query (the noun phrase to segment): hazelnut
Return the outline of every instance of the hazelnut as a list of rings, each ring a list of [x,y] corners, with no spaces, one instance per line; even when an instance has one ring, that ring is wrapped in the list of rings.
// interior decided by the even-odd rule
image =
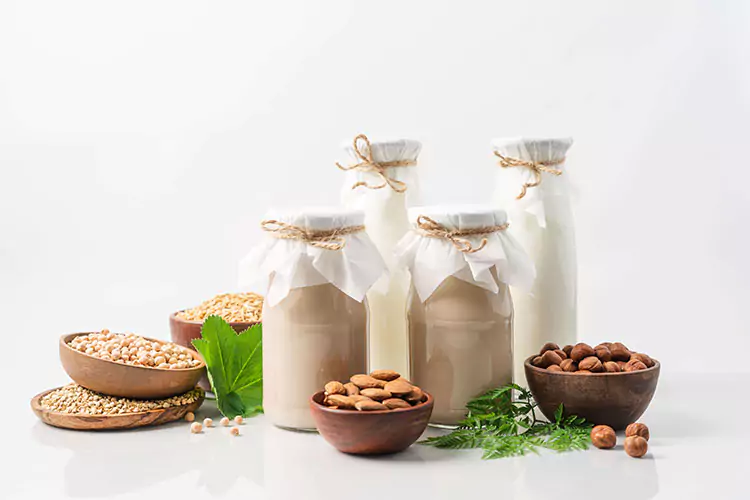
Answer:
[[[564,351],[568,358],[570,358],[570,354],[573,348],[573,345],[567,345],[562,348],[563,351],[563,353]]]
[[[645,424],[639,423],[633,423],[628,425],[625,432],[626,437],[639,436],[643,438],[648,441],[650,437],[650,433],[648,428]]]
[[[539,367],[546,368],[551,365],[558,365],[562,362],[562,358],[558,354],[552,350],[547,350],[541,357],[541,361]]]
[[[558,345],[552,342],[548,342],[544,344],[539,353],[539,355],[543,355],[546,351],[552,351],[560,349]]]
[[[564,360],[568,358],[568,356],[563,350],[559,349],[553,351],[559,355],[562,360]]]
[[[596,425],[591,431],[591,440],[593,445],[601,449],[612,449],[616,444],[616,435],[614,430],[610,426],[604,425]]]
[[[622,371],[620,367],[616,362],[611,361],[607,361],[603,363],[603,371],[609,373],[618,373]]]
[[[607,362],[612,360],[612,355],[610,351],[607,347],[603,346],[598,346],[600,347],[595,348],[595,354],[597,358],[603,362]]]
[[[617,361],[628,361],[631,355],[630,351],[621,343],[616,342],[611,345],[610,350],[612,356],[612,360]]]
[[[625,365],[624,370],[626,372],[630,372],[647,369],[646,365],[640,361],[638,360],[631,360]]]
[[[574,372],[572,372],[576,375],[587,375],[592,374],[592,372],[588,370],[579,370]]]
[[[631,358],[629,359],[636,359],[644,363],[648,368],[652,367],[655,363],[651,357],[645,354],[641,353],[631,353]]]
[[[539,367],[541,366],[542,358],[541,356],[536,356],[536,357],[532,359],[531,364],[534,366]]]
[[[595,351],[588,345],[584,343],[577,343],[573,348],[570,354],[570,358],[574,361],[578,362],[587,357],[595,355]]]
[[[623,361],[616,361],[616,362],[620,368],[621,371],[624,371],[624,369],[627,364],[627,362]]]
[[[610,342],[603,342],[594,347],[596,349],[600,347],[605,347],[608,349],[610,349],[612,345],[612,343]]]
[[[562,370],[560,366],[558,365],[551,365],[547,367],[547,371],[556,372],[562,372]]]
[[[598,372],[602,371],[602,364],[600,360],[595,356],[589,356],[580,361],[578,366],[580,370],[587,370],[591,372]]]
[[[578,368],[577,363],[570,359],[564,359],[559,366],[563,370],[561,371],[570,372],[575,372]]]
[[[647,440],[640,436],[631,436],[625,438],[624,444],[624,448],[626,453],[630,456],[635,458],[639,458],[646,454],[648,449],[648,444]]]

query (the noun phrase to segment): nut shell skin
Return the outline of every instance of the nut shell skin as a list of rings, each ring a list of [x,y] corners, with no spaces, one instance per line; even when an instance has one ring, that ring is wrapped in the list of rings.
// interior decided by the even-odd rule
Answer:
[[[578,370],[578,367],[576,362],[575,362],[571,359],[564,359],[559,366],[564,372],[574,372]]]
[[[601,449],[612,449],[616,444],[617,439],[615,431],[610,427],[606,425],[598,425],[593,427],[590,434],[593,445]]]
[[[617,361],[630,361],[631,353],[622,343],[616,342],[611,345],[610,350],[612,356],[612,360]]]
[[[595,356],[595,351],[588,344],[582,343],[577,343],[571,351],[570,358],[574,361],[579,362],[585,358],[591,356]]]
[[[650,437],[650,432],[648,428],[645,424],[639,423],[633,423],[628,425],[625,432],[626,437],[639,436],[643,438],[648,441]]]
[[[595,354],[598,359],[602,362],[607,362],[612,360],[612,355],[609,349],[604,346],[600,346],[595,349]]]
[[[618,373],[622,371],[621,367],[616,362],[610,361],[608,361],[603,363],[603,371],[607,373]]]
[[[641,370],[647,369],[646,365],[640,361],[638,360],[630,360],[625,366],[623,371],[627,372],[631,372]]]
[[[595,356],[590,356],[580,361],[578,365],[580,370],[587,370],[591,372],[602,372],[602,362]]]
[[[550,351],[559,350],[560,348],[558,344],[552,342],[548,342],[544,344],[539,353],[540,356],[544,354],[546,351]]]
[[[552,365],[558,365],[562,362],[562,358],[553,350],[547,350],[543,355],[540,363],[540,367],[546,368]]]
[[[648,444],[647,440],[640,436],[631,436],[625,438],[624,444],[624,448],[626,453],[630,456],[634,458],[640,458],[646,454],[648,450]]]

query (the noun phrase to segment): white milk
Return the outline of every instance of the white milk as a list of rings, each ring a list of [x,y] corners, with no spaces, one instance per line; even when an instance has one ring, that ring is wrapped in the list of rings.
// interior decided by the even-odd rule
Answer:
[[[506,213],[493,207],[418,207],[410,210],[410,219],[415,221],[415,229],[404,237],[397,247],[400,263],[410,269],[412,288],[408,312],[411,381],[432,395],[436,401],[430,422],[445,425],[455,425],[466,416],[466,402],[488,390],[511,382],[513,370],[513,303],[509,289],[509,283],[528,288],[534,276],[533,265],[517,242],[508,234]],[[438,231],[426,232],[420,216],[426,216],[439,225]],[[480,229],[484,231],[479,234],[466,234]],[[448,237],[440,231],[450,231]]]
[[[574,226],[569,197],[568,175],[564,162],[549,167],[563,172],[559,176],[546,172],[541,172],[541,181],[537,187],[528,187],[525,196],[518,198],[524,184],[535,180],[532,171],[525,167],[497,167],[497,182],[495,192],[495,202],[507,211],[514,235],[531,257],[536,267],[537,276],[530,293],[512,290],[515,308],[514,350],[515,354],[514,381],[525,386],[523,363],[526,358],[538,352],[543,344],[550,341],[560,345],[575,344],[577,339],[577,271]],[[533,139],[514,138],[493,140],[494,151],[506,157],[535,162],[556,162],[564,159],[573,139]]]
[[[391,369],[403,374],[407,373],[407,349],[406,305],[408,290],[408,276],[404,270],[395,270],[393,252],[397,243],[410,228],[407,215],[407,203],[414,198],[417,187],[417,165],[384,167],[383,173],[396,182],[395,189],[390,185],[377,189],[372,188],[384,184],[383,177],[368,167],[348,170],[345,176],[342,191],[342,200],[346,207],[364,210],[366,231],[378,249],[391,272],[390,279],[383,279],[368,292],[367,297],[370,312],[369,327],[370,345],[369,352],[371,369]],[[384,141],[373,141],[370,146],[371,157],[368,153],[367,143],[361,139],[356,145],[360,153],[378,163],[399,161],[416,162],[421,146],[418,141],[399,139]],[[367,163],[356,152],[353,143],[347,143],[344,148],[350,158],[341,165],[346,168],[359,163]],[[353,188],[356,183],[367,184]],[[398,192],[402,187],[405,192]]]
[[[331,380],[347,380],[353,374],[367,372],[367,315],[366,292],[386,271],[384,262],[363,227],[364,216],[362,212],[347,210],[300,209],[292,212],[270,212],[262,226],[267,232],[266,237],[242,262],[240,268],[240,287],[261,290],[265,295],[263,314],[263,404],[266,416],[276,426],[295,429],[314,429],[315,425],[309,410],[309,398]]]

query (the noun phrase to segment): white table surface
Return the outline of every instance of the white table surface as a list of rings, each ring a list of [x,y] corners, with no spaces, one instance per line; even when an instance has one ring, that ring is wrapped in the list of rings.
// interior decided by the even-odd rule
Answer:
[[[0,498],[15,499],[38,498],[184,498],[320,499],[345,498],[360,499],[406,498],[409,493],[425,498],[488,498],[517,499],[596,498],[637,500],[654,498],[677,499],[703,498],[720,499],[749,499],[750,490],[745,484],[750,475],[750,436],[744,423],[748,406],[750,375],[676,375],[664,370],[652,405],[641,420],[651,427],[649,453],[641,460],[629,458],[620,447],[607,451],[594,449],[560,454],[550,452],[518,458],[482,461],[480,451],[448,451],[417,445],[398,455],[375,458],[347,456],[336,451],[317,434],[289,432],[271,426],[263,416],[247,420],[240,437],[229,436],[227,428],[213,428],[200,435],[192,435],[186,422],[139,430],[116,432],[84,432],[56,429],[39,422],[28,407],[28,399],[17,391],[10,391],[20,408],[4,420],[3,473]],[[217,417],[214,403],[206,403],[198,415]]]

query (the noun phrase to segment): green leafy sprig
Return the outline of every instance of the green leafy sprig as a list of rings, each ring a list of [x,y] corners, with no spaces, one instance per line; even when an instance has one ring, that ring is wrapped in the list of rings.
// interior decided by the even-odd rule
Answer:
[[[246,417],[262,412],[262,326],[258,323],[237,334],[230,324],[218,316],[210,316],[204,321],[201,331],[201,339],[194,339],[192,343],[205,360],[209,379],[213,391],[216,396],[218,408],[223,415],[230,418],[240,415]]]
[[[483,452],[483,459],[491,459],[525,455],[530,452],[538,453],[540,448],[545,448],[560,452],[587,449],[590,442],[590,431],[593,426],[582,418],[572,415],[565,418],[562,404],[556,409],[554,422],[538,420],[534,411],[537,405],[530,391],[515,384],[508,385],[491,390],[467,403],[468,416],[460,422],[457,429],[446,435],[429,438],[419,443],[449,449],[462,449],[481,448]]]

